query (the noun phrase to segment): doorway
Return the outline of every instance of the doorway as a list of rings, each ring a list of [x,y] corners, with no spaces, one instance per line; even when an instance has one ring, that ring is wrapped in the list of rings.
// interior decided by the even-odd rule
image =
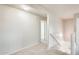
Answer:
[[[41,43],[45,43],[46,45],[47,41],[47,19],[45,17],[44,19],[40,21],[41,29]]]
[[[67,19],[63,20],[63,32],[64,36],[63,34],[64,37],[65,47],[68,53],[71,54],[72,52],[71,53],[72,46],[71,48],[72,40],[72,36],[74,32],[74,19],[68,18],[70,19]]]

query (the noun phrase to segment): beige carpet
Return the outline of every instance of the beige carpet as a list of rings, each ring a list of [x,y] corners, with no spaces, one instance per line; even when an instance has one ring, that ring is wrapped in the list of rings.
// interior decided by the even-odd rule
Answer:
[[[68,55],[66,53],[53,49],[48,50],[47,47],[47,45],[43,44],[40,44],[36,45],[30,48],[26,49],[24,49],[13,54],[11,55]]]

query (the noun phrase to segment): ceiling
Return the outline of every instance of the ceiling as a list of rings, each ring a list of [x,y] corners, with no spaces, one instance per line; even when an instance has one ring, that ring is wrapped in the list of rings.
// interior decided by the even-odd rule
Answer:
[[[79,4],[43,4],[42,6],[44,7],[52,13],[56,13],[54,14],[59,15],[57,16],[63,19],[69,19],[74,18],[74,14],[79,13]]]
[[[47,17],[47,13],[43,7],[41,7],[38,3],[37,5],[31,4],[7,4],[7,6],[15,8],[22,10],[26,12],[30,12],[30,13],[38,15],[45,18]]]
[[[45,18],[47,14],[47,10],[50,14],[51,13],[56,16],[60,18],[61,19],[73,19],[75,14],[78,13],[79,13],[79,4],[30,4],[26,5],[25,6],[23,5],[11,5],[14,6],[18,8],[24,9],[26,11],[30,11],[30,12],[38,14],[44,16]],[[30,10],[27,10],[28,6],[31,7]],[[33,8],[32,9],[32,7],[33,7]]]

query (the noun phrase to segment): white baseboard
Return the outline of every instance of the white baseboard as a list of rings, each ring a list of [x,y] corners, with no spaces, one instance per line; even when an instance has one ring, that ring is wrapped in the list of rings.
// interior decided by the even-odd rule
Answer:
[[[40,43],[35,43],[33,44],[23,48],[21,48],[17,50],[10,53],[4,54],[7,55],[11,55],[24,49],[26,49],[38,44]]]

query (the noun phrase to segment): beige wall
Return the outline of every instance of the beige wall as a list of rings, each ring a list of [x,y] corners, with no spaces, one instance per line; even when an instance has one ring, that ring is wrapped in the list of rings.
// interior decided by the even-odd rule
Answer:
[[[63,20],[63,28],[64,38],[66,41],[71,40],[71,36],[74,31],[74,20],[72,19],[66,19],[68,20]]]

